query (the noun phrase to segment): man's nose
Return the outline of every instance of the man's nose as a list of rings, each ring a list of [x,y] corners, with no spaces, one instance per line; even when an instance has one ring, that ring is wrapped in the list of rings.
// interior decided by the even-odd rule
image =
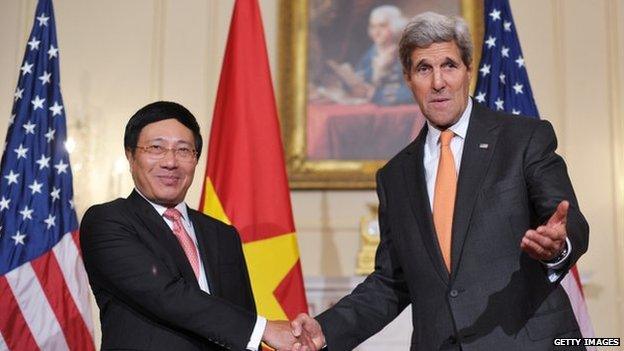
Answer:
[[[434,90],[438,92],[445,88],[446,84],[445,78],[443,73],[440,69],[435,69],[433,72],[433,76],[432,87]]]
[[[175,150],[173,149],[168,149],[166,153],[165,153],[160,161],[160,165],[163,167],[168,168],[173,168],[177,167],[178,163],[178,160],[175,154]]]

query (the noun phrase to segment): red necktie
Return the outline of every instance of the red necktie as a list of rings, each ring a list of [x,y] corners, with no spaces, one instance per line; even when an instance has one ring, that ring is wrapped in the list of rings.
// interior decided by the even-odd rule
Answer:
[[[199,267],[198,254],[195,245],[192,240],[188,233],[185,229],[182,223],[181,217],[181,213],[177,209],[173,208],[169,208],[164,212],[163,216],[173,222],[173,232],[181,246],[186,255],[188,260],[191,265],[197,279],[199,279]]]
[[[433,209],[433,216],[435,228],[444,260],[448,271],[450,272],[451,262],[451,247],[452,225],[457,183],[457,178],[454,159],[450,147],[450,143],[455,134],[449,130],[444,130],[440,136],[440,154],[435,186]]]

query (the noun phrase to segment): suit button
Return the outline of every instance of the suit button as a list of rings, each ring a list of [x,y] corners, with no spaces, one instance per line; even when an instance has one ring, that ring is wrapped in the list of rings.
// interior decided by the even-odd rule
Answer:
[[[454,336],[450,336],[448,339],[449,343],[452,345],[456,344],[457,342],[457,338]]]
[[[456,290],[454,289],[450,291],[449,296],[452,298],[456,298],[459,294],[460,293]]]

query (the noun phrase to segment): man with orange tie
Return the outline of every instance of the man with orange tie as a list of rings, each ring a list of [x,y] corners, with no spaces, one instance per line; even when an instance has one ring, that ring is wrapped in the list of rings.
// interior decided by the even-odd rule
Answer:
[[[400,42],[400,56],[406,81],[427,121],[417,139],[388,162],[377,174],[381,239],[376,258],[375,271],[349,295],[314,319],[302,314],[292,323],[295,329],[303,328],[319,347],[327,345],[328,350],[349,350],[380,330],[411,303],[413,328],[410,350],[552,350],[554,337],[581,338],[569,299],[559,283],[568,270],[587,249],[589,228],[580,210],[562,158],[555,153],[556,137],[549,122],[495,112],[473,102],[469,97],[472,57],[472,46],[467,26],[463,20],[429,12],[417,16],[407,25]]]
[[[129,197],[91,207],[84,215],[80,229],[82,253],[91,286],[99,307],[102,330],[102,350],[116,349],[131,350],[258,350],[261,339],[276,348],[286,350],[302,344],[293,334],[287,322],[268,321],[257,314],[240,240],[235,228],[189,208],[183,200],[192,181],[202,145],[199,126],[194,116],[185,107],[173,102],[158,101],[141,108],[130,118],[125,129],[124,146],[135,187]],[[308,350],[305,345],[299,350]]]

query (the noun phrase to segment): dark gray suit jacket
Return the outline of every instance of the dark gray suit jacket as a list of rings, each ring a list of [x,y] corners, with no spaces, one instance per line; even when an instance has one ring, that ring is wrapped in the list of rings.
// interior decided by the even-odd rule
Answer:
[[[579,208],[563,159],[555,153],[557,139],[549,122],[497,113],[474,103],[461,160],[452,231],[451,276],[447,273],[434,229],[424,175],[423,152],[427,130],[426,125],[416,140],[399,153],[377,173],[377,190],[380,202],[379,216],[381,231],[381,242],[377,252],[375,271],[349,295],[332,308],[317,317],[321,324],[331,351],[351,349],[381,329],[411,303],[413,327],[411,350],[553,350],[552,339],[557,336],[579,337],[580,333],[567,296],[559,282],[549,282],[544,264],[527,256],[519,247],[525,231],[546,222],[561,200],[570,201],[567,231],[573,249],[563,268],[561,278],[587,249],[589,228]]]
[[[245,350],[256,321],[256,310],[239,236],[234,228],[196,211],[187,209],[197,237],[199,253],[207,275],[211,294],[201,291],[188,259],[171,230],[153,207],[134,190],[130,197],[91,207],[83,217],[80,233],[83,256],[90,283],[99,307],[102,327],[102,349],[147,350]]]

